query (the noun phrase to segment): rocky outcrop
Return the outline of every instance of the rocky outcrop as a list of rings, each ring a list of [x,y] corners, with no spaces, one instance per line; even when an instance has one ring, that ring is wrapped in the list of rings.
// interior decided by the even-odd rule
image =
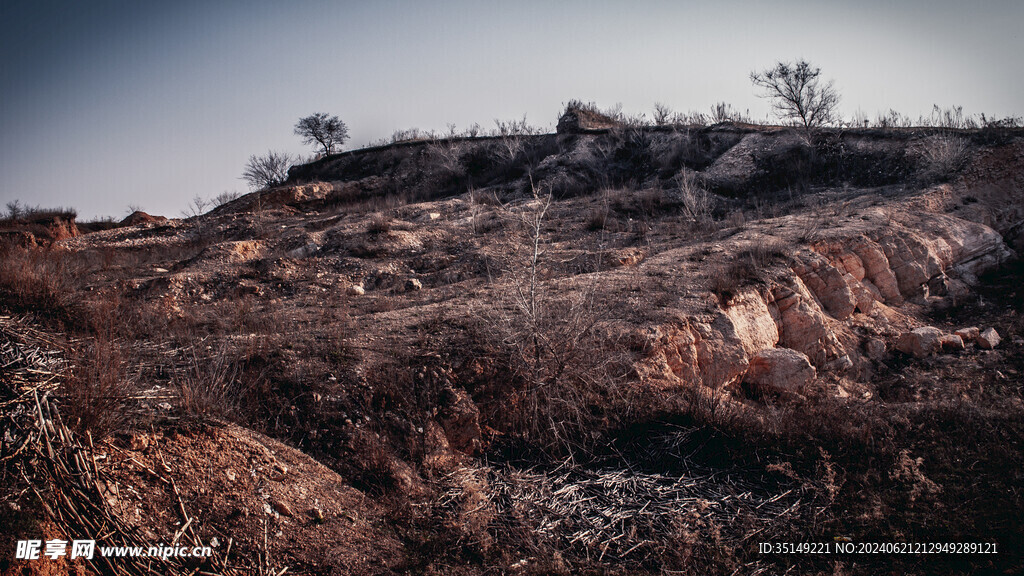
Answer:
[[[828,325],[828,320],[815,299],[798,277],[787,278],[788,284],[777,285],[770,293],[770,309],[779,329],[780,343],[784,346],[803,353],[816,365],[821,366],[846,354],[844,348]]]
[[[692,319],[684,319],[678,324],[657,330],[650,357],[661,376],[667,376],[685,385],[698,384],[714,389],[739,381],[750,363],[739,339],[735,334],[732,324],[721,314],[715,321],[710,323]]]
[[[982,225],[945,216],[918,215],[919,230],[898,223],[866,231],[851,237],[820,243],[796,253],[790,263],[792,274],[777,274],[768,288],[742,290],[727,303],[718,303],[710,316],[685,317],[672,326],[659,328],[651,346],[646,346],[653,365],[662,367],[651,372],[676,382],[718,388],[742,381],[767,389],[795,391],[823,370],[842,373],[864,363],[856,359],[863,353],[876,362],[886,358],[886,343],[877,337],[865,338],[851,329],[855,325],[873,325],[884,330],[894,312],[888,308],[903,305],[909,298],[920,304],[936,304],[950,298],[960,298],[981,271],[1012,255],[997,233]],[[903,332],[894,348],[919,359],[936,353],[962,350],[969,341],[985,348],[998,345],[998,334],[988,339],[975,329],[960,335],[947,334],[935,327],[923,327]]]
[[[844,274],[837,268],[831,265],[826,258],[813,251],[806,250],[799,252],[793,265],[793,269],[803,282],[806,287],[811,290],[816,298],[830,315],[839,320],[846,320],[855,310],[858,303],[850,284],[857,284],[857,280],[852,275],[849,282]]]

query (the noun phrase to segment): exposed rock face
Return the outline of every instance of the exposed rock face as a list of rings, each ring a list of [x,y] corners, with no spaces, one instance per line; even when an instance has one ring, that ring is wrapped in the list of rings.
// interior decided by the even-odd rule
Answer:
[[[710,388],[717,388],[739,381],[747,369],[749,362],[740,340],[736,335],[732,324],[725,315],[720,315],[711,323],[690,319],[683,319],[680,324],[666,327],[660,330],[652,347],[651,357],[655,363],[684,384],[700,384]]]
[[[856,261],[864,269],[863,277],[858,280],[871,292],[881,295],[881,301],[893,305],[900,305],[903,301],[902,293],[900,293],[897,280],[890,267],[888,259],[877,244],[865,237],[860,237],[859,239],[855,239],[850,249],[857,260],[842,256],[843,252],[837,257],[841,262]],[[856,271],[858,267],[854,265],[852,270]],[[856,278],[855,274],[846,269]]]
[[[820,366],[847,353],[828,325],[828,321],[813,297],[798,277],[792,277],[788,286],[779,285],[772,290],[770,308],[779,328],[780,336],[779,342],[784,346],[803,353],[810,358],[813,363]]]
[[[769,348],[760,351],[751,358],[749,368],[745,376],[744,381],[767,390],[793,392],[800,393],[816,376],[816,371],[805,354],[786,348]]]
[[[818,253],[810,251],[803,251],[797,255],[793,268],[804,284],[812,292],[828,313],[838,320],[844,320],[850,316],[857,307],[857,301],[850,286],[842,273]]]
[[[779,340],[779,330],[764,299],[754,291],[740,295],[733,299],[733,304],[723,311],[730,321],[744,351],[748,355],[752,355],[763,349],[773,347]]]
[[[915,228],[899,222],[869,228],[855,235],[819,243],[797,252],[790,264],[792,274],[777,274],[768,289],[742,291],[710,316],[683,317],[678,324],[660,329],[649,350],[658,372],[684,384],[700,384],[714,389],[743,381],[769,386],[768,363],[785,352],[761,352],[786,348],[798,353],[819,371],[842,373],[859,366],[857,358],[860,351],[876,361],[886,357],[886,344],[876,337],[866,342],[851,327],[866,323],[884,331],[896,311],[890,308],[901,306],[910,298],[919,304],[939,305],[961,297],[980,271],[1012,255],[997,233],[983,225],[946,216],[917,214],[908,217]],[[997,345],[998,335],[986,340],[976,330],[954,336],[933,327],[922,327],[902,334],[895,348],[916,357],[963,349],[969,339],[982,347]],[[798,371],[787,382],[802,382],[807,371]]]
[[[940,329],[933,327],[922,327],[903,334],[900,337],[897,343],[897,349],[907,354],[910,354],[918,358],[923,358],[941,350],[941,341],[943,334]]]

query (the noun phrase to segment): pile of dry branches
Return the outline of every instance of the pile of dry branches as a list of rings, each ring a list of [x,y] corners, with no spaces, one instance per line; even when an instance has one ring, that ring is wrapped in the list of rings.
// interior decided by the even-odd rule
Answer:
[[[96,550],[88,566],[100,574],[179,574],[223,576],[252,573],[256,570],[226,565],[230,550],[219,558],[206,559],[199,563],[180,558],[107,558],[99,553],[100,546],[135,547],[145,550],[156,543],[145,540],[136,529],[121,521],[110,506],[109,477],[97,458],[91,435],[79,439],[61,420],[58,407],[49,398],[67,375],[62,346],[33,328],[23,319],[0,316],[0,382],[3,395],[0,404],[0,474],[7,489],[0,496],[5,500],[18,500],[31,493],[36,498],[27,505],[41,510],[66,538],[96,540]],[[203,546],[195,525],[179,495],[178,510],[182,518],[182,525],[170,544],[174,546]],[[165,481],[178,494],[172,478]]]
[[[586,469],[567,462],[558,469],[547,471],[487,467],[459,469],[449,476],[450,485],[440,501],[463,516],[466,500],[477,502],[472,513],[487,507],[491,530],[497,534],[527,531],[566,555],[579,560],[637,564],[658,559],[666,547],[699,540],[719,546],[741,546],[755,536],[767,540],[808,512],[810,507],[797,488],[769,491],[736,475],[721,473],[676,476],[619,469]],[[478,492],[482,489],[485,496],[483,504]]]

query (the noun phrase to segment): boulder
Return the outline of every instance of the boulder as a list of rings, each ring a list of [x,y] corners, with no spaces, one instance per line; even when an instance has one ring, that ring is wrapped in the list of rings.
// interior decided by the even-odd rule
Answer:
[[[992,349],[1000,344],[1001,338],[995,329],[990,327],[979,334],[976,340],[978,346],[983,349]]]
[[[933,327],[922,327],[903,334],[899,338],[897,344],[897,349],[918,358],[922,358],[930,355],[940,350],[943,332],[937,328]]]
[[[751,359],[744,381],[760,388],[775,391],[800,392],[816,377],[816,371],[807,356],[797,351],[786,348],[768,348],[758,352]]]

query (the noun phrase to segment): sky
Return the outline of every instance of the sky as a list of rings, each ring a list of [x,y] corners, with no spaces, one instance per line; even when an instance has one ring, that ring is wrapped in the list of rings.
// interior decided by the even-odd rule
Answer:
[[[979,2],[927,1],[619,1],[332,1],[90,1],[4,0],[0,5],[0,206],[16,199],[27,205],[75,207],[81,219],[126,215],[131,206],[165,216],[180,216],[192,198],[249,190],[240,177],[249,156],[273,150],[308,156],[313,150],[292,133],[297,119],[318,111],[340,116],[352,136],[345,149],[359,148],[401,129],[445,130],[447,125],[493,127],[495,119],[521,118],[552,131],[565,101],[577,99],[649,116],[656,101],[680,111],[708,111],[715,102],[726,102],[756,118],[767,118],[771,107],[750,84],[749,73],[802,57],[820,68],[841,94],[840,110],[847,118],[860,111],[872,118],[891,108],[913,117],[928,114],[934,104],[997,117],[1024,115],[1024,80],[1018,59],[1024,52],[1024,2],[1017,0]]]

